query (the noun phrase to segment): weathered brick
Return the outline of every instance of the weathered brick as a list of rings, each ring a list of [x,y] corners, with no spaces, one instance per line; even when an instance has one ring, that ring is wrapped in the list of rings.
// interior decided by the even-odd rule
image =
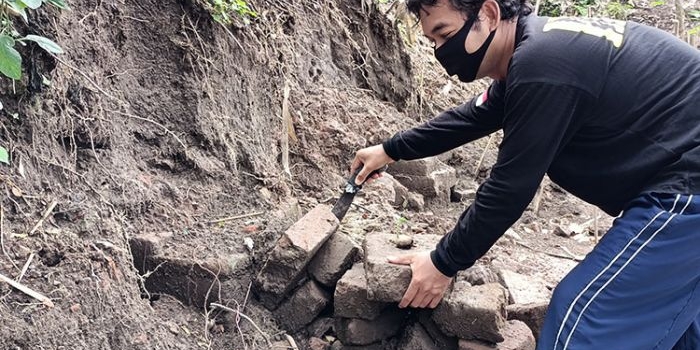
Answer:
[[[449,201],[450,197],[450,190],[456,183],[456,173],[455,169],[443,163],[434,157],[411,161],[402,161],[394,163],[389,167],[388,171],[395,175],[396,178],[408,188],[430,198],[437,197],[441,200],[445,201]]]
[[[420,323],[433,340],[438,347],[438,349],[445,350],[457,350],[458,346],[458,338],[453,336],[449,336],[442,332],[432,318],[433,310],[426,309],[424,310],[420,310],[418,314],[418,319]]]
[[[424,200],[423,195],[418,193],[412,192],[405,186],[391,175],[387,173],[382,177],[388,179],[391,183],[393,187],[394,191],[394,196],[391,204],[398,207],[411,209],[419,211],[423,210],[424,206]]]
[[[365,267],[368,289],[368,299],[385,302],[397,302],[401,300],[411,280],[411,270],[410,266],[393,264],[388,262],[387,257],[392,256],[398,256],[409,253],[421,252],[434,249],[442,236],[426,234],[413,236],[414,246],[410,249],[403,249],[397,248],[393,241],[397,235],[380,233],[378,234],[368,234],[365,238],[364,244],[365,260]]]
[[[368,299],[366,279],[364,265],[361,263],[357,263],[349,270],[345,274],[338,282],[336,286],[334,298],[334,312],[336,317],[349,318],[358,318],[370,320],[374,319],[381,314],[382,310],[387,306],[387,303],[372,301]]]
[[[531,331],[523,322],[517,321],[508,321],[503,331],[503,335],[505,339],[503,342],[496,344],[489,343],[476,340],[459,340],[459,350],[535,350],[536,344],[535,339]]]
[[[548,306],[548,302],[540,302],[542,303],[522,304],[515,304],[506,306],[508,320],[518,320],[524,322],[531,330],[535,338],[539,338],[540,333],[545,317]]]
[[[298,282],[304,275],[308,264],[318,250],[336,230],[339,223],[337,218],[333,215],[329,206],[319,205],[294,224],[284,233],[270,253],[266,262],[255,281],[256,292],[263,305],[269,309],[274,309],[285,296]]]
[[[400,342],[399,343],[398,348],[402,350],[445,350],[439,347],[420,323],[414,323],[406,328]]]
[[[478,185],[474,180],[461,178],[456,180],[456,184],[449,190],[451,191],[450,198],[450,202],[463,202],[472,201],[475,199]]]
[[[478,264],[471,267],[466,270],[458,272],[456,278],[459,282],[459,280],[463,280],[468,282],[472,285],[480,285],[488,283],[499,283],[499,278],[496,272],[489,266],[481,265]]]
[[[334,322],[334,319],[330,317],[320,317],[315,319],[312,323],[307,326],[307,332],[310,337],[314,337],[321,338],[332,330]]]
[[[336,318],[335,328],[338,339],[345,345],[367,345],[381,341],[393,336],[398,333],[404,323],[405,317],[405,311],[393,309],[386,309],[384,313],[373,320],[354,319],[344,318]]]
[[[501,333],[506,323],[506,312],[507,292],[500,284],[494,283],[470,287],[465,282],[457,282],[449,296],[440,303],[433,313],[433,320],[445,334],[458,337],[462,339],[479,339],[491,342],[500,342],[504,339]]]
[[[527,276],[508,270],[503,269],[498,272],[499,282],[509,291],[509,304],[527,304],[548,302],[551,296],[550,292],[546,286],[546,282],[540,278],[533,276]]]
[[[274,312],[275,317],[280,324],[287,330],[294,332],[311,323],[330,302],[330,295],[315,282],[311,280],[302,286],[287,300],[280,305]]]
[[[359,248],[348,236],[339,232],[335,232],[320,249],[310,263],[308,269],[309,273],[319,282],[328,287],[334,286],[337,282],[352,265],[357,255]]]

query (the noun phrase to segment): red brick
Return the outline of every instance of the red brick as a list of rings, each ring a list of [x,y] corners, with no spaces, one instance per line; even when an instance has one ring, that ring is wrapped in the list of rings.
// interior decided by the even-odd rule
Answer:
[[[308,213],[293,225],[284,233],[270,253],[266,262],[255,281],[255,288],[261,303],[269,309],[274,309],[285,296],[289,292],[296,286],[298,282],[305,274],[307,266],[318,250],[336,230],[338,226],[338,219],[333,215],[329,206],[319,205]]]

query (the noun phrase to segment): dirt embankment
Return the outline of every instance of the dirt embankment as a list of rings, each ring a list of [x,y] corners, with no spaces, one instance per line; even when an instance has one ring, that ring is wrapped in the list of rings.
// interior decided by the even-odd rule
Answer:
[[[0,273],[16,278],[24,262],[33,257],[22,283],[51,297],[56,307],[47,308],[23,294],[0,283],[0,349],[195,349],[224,343],[235,348],[240,337],[254,337],[255,331],[247,324],[241,333],[204,310],[181,306],[189,301],[156,296],[144,289],[143,266],[134,267],[129,240],[143,234],[171,236],[166,253],[174,259],[205,261],[241,254],[248,256],[241,274],[256,272],[263,253],[295,216],[276,209],[298,197],[303,210],[335,190],[354,149],[373,143],[412,123],[404,115],[420,115],[410,61],[393,24],[375,8],[364,8],[361,1],[253,1],[259,16],[251,25],[223,27],[196,1],[111,1],[75,0],[69,13],[46,8],[33,14],[27,32],[42,33],[60,43],[67,53],[57,61],[31,45],[22,50],[26,63],[23,80],[13,88],[5,79],[0,97],[4,106],[0,141],[11,152],[12,164],[1,168],[3,250],[0,260]],[[244,294],[249,278],[221,284]],[[28,234],[46,210],[48,215],[36,231]],[[254,214],[245,219],[215,220],[242,214]],[[49,87],[35,82],[42,75],[52,82]],[[253,253],[248,255],[245,238],[252,239]],[[283,104],[292,123],[284,124]],[[178,274],[177,268],[163,270]]]

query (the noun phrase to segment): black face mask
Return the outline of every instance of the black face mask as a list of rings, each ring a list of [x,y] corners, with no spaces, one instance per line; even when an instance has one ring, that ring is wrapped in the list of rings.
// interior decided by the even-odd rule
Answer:
[[[435,49],[435,56],[450,76],[457,75],[460,81],[465,82],[471,82],[475,80],[479,68],[483,60],[487,50],[495,34],[495,29],[491,32],[486,40],[478,50],[473,53],[468,53],[465,48],[465,43],[467,36],[475,22],[476,16],[465,22],[464,26],[453,36],[446,41],[443,45]]]

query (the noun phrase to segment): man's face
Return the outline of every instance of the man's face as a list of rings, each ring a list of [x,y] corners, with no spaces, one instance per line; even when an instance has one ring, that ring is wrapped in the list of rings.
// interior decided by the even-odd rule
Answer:
[[[465,24],[468,19],[466,15],[454,7],[449,0],[438,0],[434,6],[424,6],[420,12],[420,22],[425,36],[434,44],[436,49],[441,47],[446,41],[456,34]],[[478,21],[471,28],[464,43],[465,50],[470,54],[478,50],[486,40],[490,33],[486,25],[482,25]],[[483,76],[479,73],[479,77]]]

